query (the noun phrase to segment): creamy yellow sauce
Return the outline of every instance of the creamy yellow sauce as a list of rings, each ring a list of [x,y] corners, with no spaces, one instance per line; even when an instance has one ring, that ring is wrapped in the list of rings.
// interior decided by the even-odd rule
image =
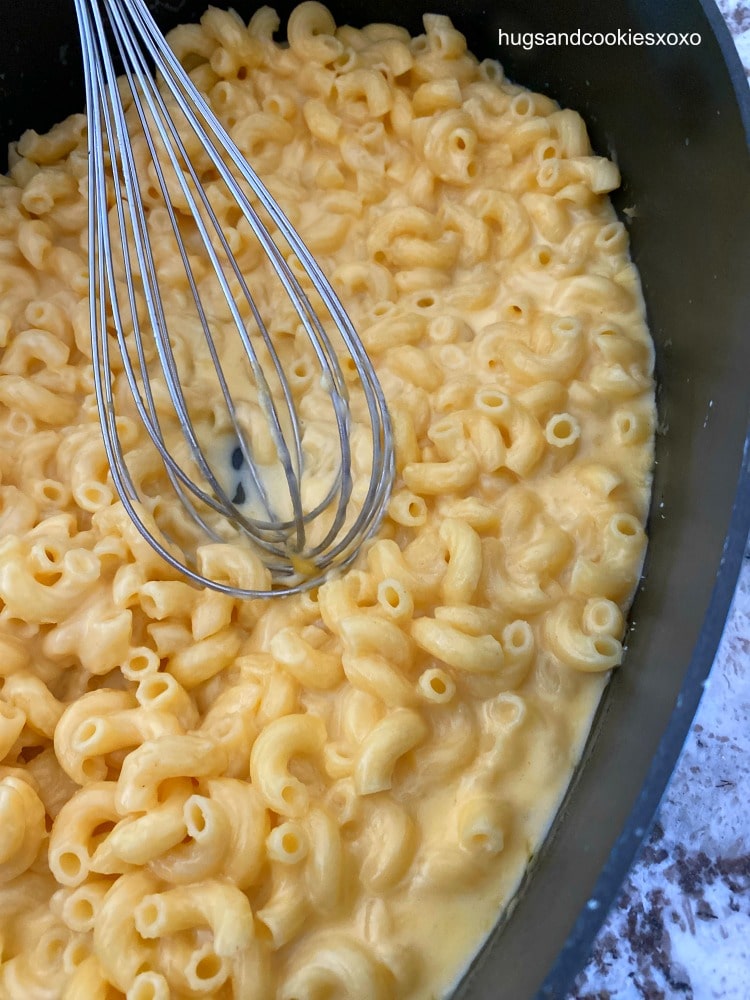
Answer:
[[[430,15],[416,39],[397,26],[335,27],[325,8],[307,2],[289,20],[287,47],[272,40],[276,17],[264,8],[248,24],[215,9],[169,36],[176,52],[329,275],[375,363],[394,424],[398,469],[383,527],[350,569],[309,594],[267,602],[239,600],[188,585],[141,540],[115,496],[100,435],[90,368],[86,259],[86,119],[75,115],[43,137],[28,132],[11,151],[11,170],[0,194],[0,1000],[183,1000],[428,1000],[446,996],[516,891],[560,804],[611,668],[621,661],[624,618],[643,563],[654,419],[653,353],[628,239],[606,196],[620,182],[615,166],[593,154],[579,116],[506,81],[499,63],[474,59],[446,17]],[[215,176],[201,175],[287,366],[299,366],[293,394],[303,417],[309,503],[324,490],[339,451],[329,397],[304,336]],[[237,489],[232,443],[156,192],[149,190],[143,140],[135,139],[167,319],[196,427],[230,494]],[[115,365],[115,385],[127,464],[161,520],[179,534],[185,525]],[[263,446],[263,413],[217,287],[205,276],[200,289],[274,496],[280,473]],[[354,507],[361,503],[371,461],[356,373],[352,372]],[[201,549],[203,564],[232,583],[258,568],[238,548]],[[165,410],[165,434],[188,463],[175,419]],[[187,217],[182,221],[200,270],[199,248]]]

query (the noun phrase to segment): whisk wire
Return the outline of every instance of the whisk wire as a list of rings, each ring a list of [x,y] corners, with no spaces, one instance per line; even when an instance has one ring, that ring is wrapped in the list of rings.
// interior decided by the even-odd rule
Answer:
[[[348,401],[348,391],[333,347],[298,280],[277,245],[262,226],[260,219],[231,174],[227,173],[224,178],[243,209],[243,213],[276,262],[278,273],[317,354],[319,363],[333,371],[335,392]],[[293,421],[293,434],[297,447],[297,471],[301,464],[300,436],[289,385],[267,329],[258,312],[243,276],[227,244],[219,223],[207,199],[198,184],[199,194],[210,217],[242,290],[250,305],[259,330],[271,356],[287,405],[287,411]],[[340,529],[351,492],[351,459],[349,445],[349,427],[344,408],[339,406],[336,411],[340,447],[342,452],[342,484],[339,510],[326,538],[319,544],[313,554],[323,551]],[[328,493],[315,509],[303,515],[298,490],[293,494],[295,521],[282,522],[279,526],[286,529],[312,520],[328,506],[338,486],[333,483]],[[247,352],[253,359],[254,373],[266,390],[267,386],[245,327],[237,320],[237,328]],[[201,124],[188,105],[184,104],[181,93],[167,77],[167,84],[194,128],[201,129]],[[179,137],[167,115],[166,122],[188,165],[193,179],[197,181]],[[224,171],[223,160],[214,155],[216,151],[211,147],[209,151],[214,165]],[[270,413],[278,429],[278,420],[272,400],[266,391],[266,397],[271,407]],[[156,29],[155,40],[172,56]],[[214,128],[208,109],[203,109],[208,117],[208,123]],[[285,455],[283,443],[279,443],[280,455]],[[219,134],[222,141],[229,138]]]
[[[118,148],[123,161],[130,168],[124,172],[127,194],[136,236],[136,251],[140,270],[147,275],[144,291],[162,368],[179,417],[182,430],[187,439],[201,471],[222,501],[220,506],[188,479],[163,446],[159,435],[153,428],[158,425],[148,382],[147,368],[140,339],[136,341],[143,381],[148,393],[151,422],[147,421],[150,434],[171,469],[197,498],[220,511],[231,502],[205,459],[199,445],[178,376],[173,352],[166,327],[166,321],[151,254],[146,251],[150,241],[143,208],[137,196],[134,180],[137,175],[121,104],[117,102],[115,108]],[[131,89],[135,107],[141,122],[175,237],[201,323],[226,401],[230,399],[225,380],[219,366],[215,347],[196,286],[195,279],[168,193],[164,173],[158,158],[135,81],[120,38],[116,37]],[[143,89],[153,116],[157,112],[149,96],[151,77],[139,72],[137,82]],[[186,195],[190,196],[179,170],[179,166],[168,146],[174,169]],[[122,239],[124,224],[119,201],[117,204]],[[135,315],[132,293],[133,285],[129,280],[128,285],[131,296],[131,314]],[[126,272],[130,272],[130,261],[125,259]],[[131,54],[138,60],[139,54],[136,48]],[[121,30],[129,31],[126,24],[120,24]],[[111,131],[108,136],[111,145]]]
[[[93,335],[96,330],[106,331],[107,319],[106,299],[103,291],[108,278],[106,257],[90,251],[100,243],[103,217],[106,213],[106,182],[103,162],[104,150],[101,143],[90,143],[88,240],[91,264],[89,297],[92,322],[92,350],[93,370],[97,399],[101,402],[100,413],[105,450],[116,487],[129,513],[137,494],[125,466],[115,425],[116,420],[111,378],[106,377],[111,370],[108,336],[100,337]],[[75,0],[81,31],[84,60],[86,98],[90,132],[95,135],[101,134],[103,127],[99,96],[103,90],[100,67],[94,55],[89,12],[82,0]],[[105,211],[98,211],[103,204]]]
[[[201,469],[221,501],[221,505],[190,481],[165,448],[161,438],[141,340],[135,338],[146,402],[144,406],[126,350],[123,355],[127,377],[141,416],[166,466],[174,487],[194,519],[216,541],[222,540],[198,513],[172,477],[177,477],[197,498],[221,513],[225,513],[231,502],[207,464],[200,450],[177,375],[174,357],[166,330],[166,322],[151,255],[147,251],[149,236],[142,205],[137,197],[133,179],[136,173],[121,105],[118,101],[113,103],[114,127],[110,114],[105,113],[104,118],[110,150],[118,150],[124,167],[123,173],[136,243],[136,253],[141,273],[146,276],[143,287],[163,371],[180,419],[183,431],[188,438]],[[161,186],[193,291],[193,295],[215,358],[216,354],[179,231],[172,206],[166,198],[166,183],[149,133],[146,129],[146,119],[129,65],[125,62],[126,72]],[[137,320],[130,259],[124,257],[131,314]],[[117,199],[116,204],[121,241],[125,242],[126,223],[121,204]],[[109,78],[110,91],[115,82],[113,64],[105,52],[104,64]],[[150,76],[141,75],[139,81],[148,99]],[[121,345],[125,341],[117,307],[114,311]],[[116,184],[120,179],[117,158],[111,162]],[[117,296],[113,273],[109,274],[109,282]],[[264,538],[258,537],[258,544],[266,544]],[[106,227],[102,233],[108,242]],[[150,110],[155,113],[154,105],[150,102]],[[100,20],[96,28],[103,31]],[[111,264],[111,253],[105,257]]]
[[[243,433],[236,418],[236,409],[222,371],[172,206],[169,200],[166,180],[149,130],[146,116],[128,59],[133,60],[137,83],[141,87],[153,119],[166,128],[183,162],[180,162],[170,143],[165,144],[175,175],[205,244],[213,269],[226,297],[238,332],[243,341],[270,425],[279,458],[289,484],[294,516],[290,521],[277,524],[247,518],[240,514],[237,519],[247,531],[297,527],[298,545],[302,544],[302,525],[315,514],[303,515],[299,481],[302,463],[300,426],[292,401],[291,391],[278,355],[211,205],[200,183],[177,130],[135,44],[130,28],[115,9],[111,13],[123,35],[117,41],[138,113],[183,262],[217,377],[234,426],[235,433],[249,469],[254,473],[254,468]],[[192,179],[203,207],[212,223],[270,354],[283,394],[295,444],[294,463],[282,431],[280,419],[261,365],[232,297],[222,268],[184,173]],[[164,336],[160,321],[157,346],[160,350],[160,359],[175,399],[183,428],[190,431],[191,448],[204,474],[211,478],[191,425],[184,397],[180,387],[168,338]],[[266,508],[268,503],[260,476],[254,479]],[[126,52],[124,40],[131,44]],[[165,138],[161,127],[158,134]],[[256,536],[263,545],[264,538]]]
[[[128,143],[123,141],[123,135],[127,135],[121,103],[115,101],[111,111],[105,103],[103,117],[115,187],[120,183],[120,166],[114,152],[118,150],[121,157],[123,180],[131,209],[130,217],[135,239],[136,253],[141,274],[147,276],[143,286],[158,350],[166,324],[153,266],[153,260],[145,250],[149,238],[144,214],[134,190],[132,152]],[[108,289],[113,302],[113,317],[126,376],[140,416],[160,454],[173,487],[188,511],[215,540],[219,538],[197,512],[177,480],[189,488],[195,488],[163,445],[159,431],[159,422],[149,379],[143,343],[140,338],[134,337],[145,403],[127,350],[121,313],[118,304],[119,294],[114,274],[113,256],[111,251],[100,255],[106,264]],[[123,255],[129,307],[134,326],[138,325],[135,287],[129,255]],[[121,242],[125,246],[127,223],[121,201],[115,198],[115,208]],[[100,214],[99,238],[101,246],[110,247],[110,239],[105,212]],[[110,87],[116,85],[113,65],[107,52],[103,52],[103,64]],[[127,466],[118,448],[119,463],[129,483],[129,493],[134,500],[138,498],[127,470]],[[106,205],[106,190],[99,186],[100,205]],[[169,384],[171,372],[162,359],[162,367]],[[103,31],[98,12],[94,11],[98,31]],[[97,66],[98,82],[102,84],[101,68]],[[206,495],[206,500],[210,505],[216,502]],[[108,354],[104,371],[109,372]],[[106,384],[111,387],[111,381],[106,378]]]
[[[320,581],[329,567],[347,565],[383,517],[393,476],[393,442],[385,401],[373,368],[344,308],[309,251],[197,91],[165,41],[142,0],[75,0],[84,54],[90,143],[89,244],[91,282],[90,303],[95,384],[105,445],[116,489],[140,533],[168,562],[196,582],[242,598],[297,592]],[[338,439],[340,461],[327,490],[309,511],[303,508],[303,428],[281,358],[140,46],[155,60],[159,76],[261,246],[296,313],[321,370],[321,387],[327,392]],[[100,7],[108,16],[148,152],[245,473],[250,476],[263,516],[240,509],[207,459],[194,426],[171,341],[134,154]],[[170,482],[188,516],[209,539],[220,542],[226,536],[195,506],[195,502],[224,518],[267,554],[264,560],[279,591],[241,588],[235,582],[209,579],[196,570],[195,556],[176,557],[172,540],[162,528],[165,545],[142,519],[139,495],[119,439],[112,377],[105,291],[109,295],[116,336],[126,378],[139,415],[158,452]],[[241,342],[288,491],[292,515],[280,516],[275,512],[224,371],[152,131],[156,132],[182,195],[187,216],[195,226]],[[371,427],[373,470],[361,508],[347,521],[353,489],[349,392],[334,346],[290,262],[295,257],[328,312],[358,372]],[[154,346],[167,392],[192,457],[210,493],[186,472],[166,446],[151,381],[135,289],[141,286]],[[115,218],[132,332],[129,345],[119,301],[107,203],[104,138],[114,185]],[[270,360],[277,392],[275,398],[235,296],[244,300]],[[231,170],[241,176],[293,254],[288,260]],[[307,544],[306,527],[331,508],[330,519],[317,543]],[[315,565],[307,579],[299,579],[300,561]],[[127,248],[133,244],[136,271]],[[129,347],[135,347],[136,365],[130,359]],[[231,291],[230,275],[240,292]]]

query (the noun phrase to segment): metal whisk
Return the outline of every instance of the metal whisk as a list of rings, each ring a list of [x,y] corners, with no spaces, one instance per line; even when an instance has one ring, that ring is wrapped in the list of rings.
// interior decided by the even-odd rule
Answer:
[[[104,442],[116,491],[139,532],[166,561],[197,583],[240,598],[296,593],[320,582],[330,570],[346,566],[379,525],[389,498],[394,471],[392,434],[383,393],[371,363],[343,307],[310,252],[178,62],[142,0],[75,0],[84,57],[89,138],[89,232],[90,304],[95,387]],[[251,290],[253,275],[243,274],[201,176],[207,173],[251,230],[279,289],[263,298],[292,304],[297,337],[280,345],[272,331],[273,315]],[[269,573],[262,583],[210,575],[202,546],[244,540],[258,553]],[[123,439],[123,391],[112,372],[115,365],[124,375],[136,409],[158,456],[158,471]],[[160,199],[158,216],[184,272],[181,298],[160,284],[152,214],[154,196]],[[325,399],[325,414],[303,414],[288,372],[291,345],[308,344],[313,378],[307,373],[310,399]],[[203,380],[196,394],[185,375],[185,347],[175,345],[174,301],[191,310],[202,347],[186,366]],[[306,424],[321,417],[331,432],[335,458],[314,462],[306,451]],[[367,427],[368,488],[354,490],[352,435]],[[194,415],[196,402],[204,407],[206,370],[215,387],[210,434]],[[221,366],[240,345],[243,363]],[[117,53],[124,75],[119,85],[112,52]],[[227,328],[236,342],[226,355]],[[210,280],[213,293],[207,306],[204,288]],[[173,492],[174,504],[163,496],[164,485]],[[213,317],[221,312],[221,337]],[[134,154],[134,128],[141,146]],[[351,416],[356,395],[357,421]]]

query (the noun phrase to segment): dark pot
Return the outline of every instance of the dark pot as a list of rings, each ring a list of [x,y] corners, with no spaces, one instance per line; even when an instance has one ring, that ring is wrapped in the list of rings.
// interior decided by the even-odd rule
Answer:
[[[633,608],[626,661],[611,681],[574,786],[510,918],[495,933],[456,992],[456,1000],[522,1000],[533,996],[564,997],[651,821],[698,703],[730,602],[750,521],[750,443],[747,438],[750,367],[750,164],[746,130],[750,122],[750,96],[731,40],[712,0],[612,0],[531,3],[527,0],[441,0],[439,11],[450,15],[478,56],[500,57],[509,76],[580,111],[587,122],[596,151],[616,157],[625,181],[615,200],[618,209],[636,208],[629,225],[634,259],[640,269],[657,352],[660,422],[646,574]],[[0,129],[5,142],[30,126],[42,131],[83,104],[79,49],[72,4],[54,0],[0,0]],[[498,28],[507,32],[583,30],[700,33],[698,46],[498,48]],[[331,0],[337,22],[396,21],[417,32],[425,0]],[[208,0],[160,0],[152,4],[165,28],[198,17]],[[233,0],[232,5],[247,16],[256,5],[253,0]],[[283,20],[290,4],[277,5]]]

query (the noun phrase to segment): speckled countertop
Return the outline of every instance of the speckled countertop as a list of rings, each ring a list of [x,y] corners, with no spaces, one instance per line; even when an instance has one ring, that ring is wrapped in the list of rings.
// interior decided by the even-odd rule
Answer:
[[[625,881],[621,894],[597,937],[589,961],[568,1000],[750,1000],[750,545],[749,541],[733,604],[703,697],[650,836]],[[734,38],[747,73],[750,79],[750,0],[720,0],[718,4]]]
[[[717,0],[718,6],[729,28],[748,76],[750,79],[750,0]]]
[[[618,900],[598,936],[588,964],[578,979],[571,1000],[750,1000],[750,543],[726,627],[699,709],[650,836],[626,880]]]

